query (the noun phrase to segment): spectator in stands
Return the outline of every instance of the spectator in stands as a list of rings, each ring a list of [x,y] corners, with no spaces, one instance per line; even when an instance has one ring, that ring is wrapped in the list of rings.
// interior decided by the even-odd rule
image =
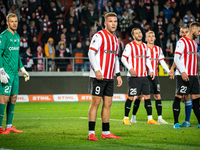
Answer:
[[[43,26],[44,12],[41,6],[42,5],[39,5],[35,12],[36,16],[37,19],[39,24],[40,30],[43,34]]]
[[[69,17],[69,20],[66,20],[65,25],[68,31],[70,31],[70,30],[72,26],[75,27],[76,33],[78,30],[78,25],[76,21],[75,22],[73,17]]]
[[[76,46],[79,40],[79,35],[77,31],[76,31],[74,26],[72,26],[70,30],[69,38],[69,42],[67,43],[70,43],[72,47],[72,49],[73,51]]]
[[[136,12],[138,15],[139,22],[142,22],[143,19],[146,19],[147,21],[148,15],[148,11],[146,7],[145,6],[143,1],[141,1],[138,8],[136,8]]]
[[[157,18],[157,23],[154,23],[154,29],[153,29],[156,35],[158,34],[158,31],[159,29],[163,29],[165,31],[166,30],[166,26],[163,22],[163,17],[159,16]]]
[[[0,0],[0,10],[3,14],[5,19],[6,17],[7,14],[6,13],[6,8],[3,2],[3,0]]]
[[[47,42],[47,45],[46,43],[44,49],[45,53],[45,57],[49,58],[48,61],[49,72],[50,71],[54,71],[55,63],[55,61],[53,57],[55,57],[55,52],[54,43],[54,39],[53,38],[49,38]]]
[[[4,19],[3,18],[0,22],[0,33],[4,31],[5,29],[6,31],[6,24]]]
[[[70,44],[66,42],[68,42],[66,38],[66,35],[63,33],[61,33],[59,38],[58,36],[55,40],[56,49],[58,49],[57,46],[58,46],[58,42],[62,41],[66,44],[67,48],[69,45]]]
[[[69,44],[67,43],[69,40],[69,33],[66,27],[64,27],[62,31],[62,32],[59,37],[61,38],[61,34],[64,34],[65,35],[65,39],[66,47],[69,47]]]
[[[56,5],[55,1],[51,1],[50,6],[50,7],[47,13],[49,17],[49,19],[50,21],[55,22],[57,17],[61,12],[60,8],[56,6]]]
[[[90,63],[89,59],[84,59],[84,71],[89,71],[90,69],[91,64]],[[88,54],[90,42],[89,40],[86,40],[84,44],[86,46],[83,47],[85,52],[85,54],[87,56],[84,56],[88,58]]]
[[[150,25],[151,24],[147,23],[144,25],[143,32],[145,33],[149,31],[150,29]]]
[[[179,11],[179,6],[177,6],[177,2],[176,1],[172,3],[172,9],[174,14],[176,14],[177,11]]]
[[[129,2],[127,5],[126,3],[126,10],[128,14],[129,19],[133,20],[132,19],[132,14],[135,13],[130,4]]]
[[[30,45],[31,52],[33,55],[35,57],[37,53],[37,49],[39,45],[38,41],[37,43],[37,38],[35,35],[32,39],[32,41]]]
[[[96,32],[97,32],[103,29],[99,21],[95,21],[94,27]]]
[[[175,49],[177,40],[176,41],[176,36],[175,32],[172,32],[170,37],[171,38],[167,40],[167,41],[166,49],[167,47],[166,51],[168,56],[169,57],[173,58],[174,56]],[[168,62],[170,62],[170,66],[172,66],[173,62],[173,59],[169,59],[171,60]]]
[[[126,9],[123,13],[122,17],[120,18],[119,23],[120,30],[122,34],[122,38],[125,39],[126,38],[127,30],[130,26],[131,25],[131,21],[128,16]]]
[[[154,20],[154,23],[157,23],[158,21],[158,17],[162,17],[162,20],[163,24],[167,25],[168,23],[167,17],[166,19],[165,17],[162,10],[161,11],[160,9],[159,14]]]
[[[121,18],[123,13],[123,9],[120,5],[120,2],[116,2],[114,9],[114,11],[117,15],[117,18],[120,19]]]
[[[167,18],[168,22],[171,20],[171,16],[174,14],[173,11],[170,6],[169,1],[166,1],[166,2],[163,9],[163,13],[166,18]]]
[[[140,24],[139,23],[138,17],[137,19],[136,17],[133,21],[133,23],[127,30],[127,31],[129,35],[129,41],[132,41],[133,39],[131,33],[132,29],[135,28],[139,28],[143,33],[143,30]],[[145,38],[145,37],[146,36],[143,36],[143,42]],[[142,34],[144,35],[144,33]]]
[[[105,17],[104,16],[106,15],[107,11],[105,11],[107,10],[103,11],[103,13],[99,19],[99,23],[100,23],[102,28],[105,28],[104,21],[105,23]]]
[[[180,23],[178,22],[183,20],[182,19],[180,16],[180,12],[178,11],[177,10],[174,17],[176,18],[176,24]]]
[[[83,50],[82,46],[81,42],[78,42],[75,49],[74,49],[72,53],[72,57],[73,57],[77,58],[76,57],[78,58],[74,60],[74,71],[82,71],[84,66],[84,62],[83,57],[87,57],[86,56],[84,49]]]
[[[65,57],[69,57],[71,56],[70,51],[67,47],[66,49],[66,45],[64,41],[60,41],[58,44],[58,50],[56,50],[56,57],[61,58]],[[70,60],[68,59],[56,59],[57,71],[65,71],[67,70],[67,66],[70,62]]]
[[[187,5],[185,0],[181,0],[179,10],[181,19],[182,18],[183,18],[186,13],[187,8],[188,10],[188,5]]]
[[[60,34],[62,31],[64,27],[63,24],[63,19],[59,17],[58,19],[57,17],[57,34]]]
[[[23,30],[23,26],[24,24],[28,26],[28,23],[26,17],[23,16],[20,20],[18,24],[18,26],[17,33],[21,34]]]
[[[24,1],[23,0],[22,5],[19,10],[22,18],[22,14],[24,14],[25,13],[27,17],[27,19],[30,19],[30,13],[29,8],[26,1]]]
[[[65,19],[65,26],[68,27],[69,26],[69,22],[72,20],[73,20],[73,26],[75,26],[77,31],[78,27],[78,21],[74,11],[72,7],[70,7]],[[71,25],[72,23],[72,22],[70,23]],[[70,30],[70,28],[67,29]],[[70,19],[71,18],[72,18],[74,19]]]
[[[110,12],[114,12],[114,10],[112,6],[112,2],[110,1],[108,1],[107,4],[103,9],[104,12],[106,9],[107,13]]]
[[[90,28],[89,37],[90,41],[91,41],[93,36],[96,32],[93,24],[92,26],[91,24]]]
[[[180,32],[181,27],[183,27],[183,22],[181,21],[179,21],[176,28],[177,33],[181,33]],[[181,38],[182,37],[178,34],[177,36],[179,40]]]
[[[37,49],[37,56],[35,56],[39,59],[36,60],[36,65],[37,63],[36,67],[36,71],[43,71],[44,66],[42,65],[44,65],[43,62],[44,55],[42,51],[42,47],[40,46],[38,46]]]
[[[196,13],[195,21],[198,22],[200,22],[200,13]]]
[[[42,29],[43,33],[47,32],[48,29],[51,25],[51,21],[50,23],[49,16],[46,14],[45,14],[43,22],[43,31]],[[52,28],[51,27],[51,29],[52,29]]]
[[[191,11],[194,17],[195,16],[196,16],[197,13],[200,13],[200,1],[199,0],[195,0],[195,5],[193,6],[192,7]]]
[[[37,6],[41,4],[40,2],[42,1],[36,0],[28,0],[28,5],[30,9],[30,15],[31,13],[32,15],[33,11],[34,13],[37,8]]]
[[[35,35],[37,37],[38,36],[38,32],[36,26],[35,25],[35,21],[31,21],[30,24],[30,36],[31,40]]]
[[[98,14],[96,10],[95,10],[93,6],[90,6],[89,11],[86,12],[86,16],[84,17],[86,17],[87,25],[90,26],[90,25],[95,23],[95,22],[98,18]]]
[[[28,39],[24,38],[24,36],[22,33],[20,36],[20,49],[19,53],[21,57],[23,56],[26,51],[26,50],[28,47]]]
[[[183,18],[183,22],[184,26],[187,26],[188,22],[194,22],[195,20],[194,16],[192,15],[190,10],[188,8],[186,11],[186,14]]]
[[[23,59],[23,64],[26,70],[28,71],[32,71],[32,68],[34,64],[33,59],[33,58],[30,47],[29,46],[26,50],[26,52],[22,55]]]
[[[166,56],[166,41],[164,33],[160,28],[159,31],[155,41],[155,45],[156,45],[160,47],[161,47],[161,48],[163,51],[164,56]]]
[[[78,6],[76,1],[73,1],[72,3],[72,7],[70,8],[72,8],[76,18],[77,18],[78,23],[80,23],[82,19],[82,15],[81,14],[83,7],[80,5]]]
[[[81,37],[82,45],[85,46],[86,38],[89,37],[89,32],[90,30],[87,24],[86,25],[86,20],[84,19],[83,18],[82,23],[80,29],[80,33]]]
[[[151,23],[154,28],[154,20],[159,14],[159,9],[160,11],[159,7],[158,3],[159,4],[158,0],[154,0],[153,5],[150,10],[150,14],[149,15],[151,22]]]
[[[29,29],[28,31],[28,27],[25,23],[22,28],[22,32],[21,35],[22,33],[24,37],[27,41],[29,46],[30,43],[31,37],[31,35]]]
[[[22,5],[22,1],[20,0],[7,0],[7,6],[9,10],[12,6],[13,5],[15,5],[16,9],[19,9]]]
[[[167,28],[167,35],[168,33],[167,39],[169,39],[172,31],[175,32],[176,32],[176,19],[177,18],[173,17],[172,16],[171,21],[168,25]]]
[[[9,11],[8,10],[8,14],[11,13],[13,13],[17,15],[19,21],[20,17],[20,13],[17,8],[16,10],[16,6],[13,4],[12,4]]]
[[[55,37],[55,36],[52,31],[52,27],[50,25],[47,30],[47,32],[43,33],[41,39],[42,44],[45,45],[50,37],[52,38]]]
[[[34,11],[31,15],[31,17],[29,21],[29,22],[34,21],[35,23],[36,28],[39,34],[40,30],[40,25],[38,19],[36,17],[36,13]]]

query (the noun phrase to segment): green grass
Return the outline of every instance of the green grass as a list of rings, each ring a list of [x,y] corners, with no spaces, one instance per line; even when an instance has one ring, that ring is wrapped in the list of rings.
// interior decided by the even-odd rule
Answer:
[[[146,111],[144,108],[144,102],[141,102],[141,105],[137,114],[137,123],[129,126],[121,124],[124,116],[124,102],[113,102],[111,113],[110,129],[113,134],[123,137],[121,140],[109,139],[100,139],[101,131],[100,108],[98,111],[96,126],[96,135],[99,140],[94,142],[86,140],[88,133],[88,109],[91,102],[74,102],[30,103],[16,103],[13,125],[25,132],[21,134],[12,133],[8,135],[0,135],[0,148],[19,150],[47,150],[78,149],[85,149],[126,150],[130,149],[139,150],[139,149],[146,150],[156,150],[160,149],[169,150],[176,149],[181,150],[187,150],[200,149],[200,129],[197,128],[197,120],[192,111],[191,122],[192,127],[188,128],[183,128],[180,130],[176,130],[172,128],[173,121],[172,106],[172,101],[163,101],[163,118],[170,123],[167,125],[149,125],[146,123],[147,119]],[[181,111],[179,119],[181,124],[184,120],[184,104],[181,104]],[[153,116],[157,121],[157,114],[154,101],[152,101],[153,111]],[[2,125],[5,126],[5,118]]]

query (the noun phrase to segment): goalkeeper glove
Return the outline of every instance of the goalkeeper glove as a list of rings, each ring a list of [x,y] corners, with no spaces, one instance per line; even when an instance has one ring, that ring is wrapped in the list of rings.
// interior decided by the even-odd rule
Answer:
[[[8,75],[4,70],[4,68],[0,68],[0,78],[2,83],[7,84],[8,82],[9,76]]]
[[[30,78],[30,77],[28,73],[23,66],[21,69],[20,69],[25,79],[25,82],[29,80]]]

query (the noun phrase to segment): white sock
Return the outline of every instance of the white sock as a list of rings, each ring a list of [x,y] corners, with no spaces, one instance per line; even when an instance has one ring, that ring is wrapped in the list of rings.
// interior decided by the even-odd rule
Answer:
[[[152,120],[153,119],[151,114],[150,116],[149,114],[148,119],[148,120]]]
[[[158,121],[160,119],[162,119],[162,115],[159,115],[158,117]]]
[[[93,133],[94,135],[95,133],[95,131],[91,130],[89,131],[89,135]]]
[[[129,117],[124,116],[124,119],[129,119]]]
[[[102,131],[102,134],[106,135],[110,134],[110,131]]]
[[[132,119],[136,120],[136,115],[132,115]]]
[[[7,124],[6,127],[6,129],[9,128],[13,127],[12,126],[12,124]]]

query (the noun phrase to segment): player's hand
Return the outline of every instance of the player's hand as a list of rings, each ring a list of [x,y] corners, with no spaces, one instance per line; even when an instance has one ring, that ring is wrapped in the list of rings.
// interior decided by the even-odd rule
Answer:
[[[150,75],[151,79],[154,80],[155,76],[154,72],[151,72]]]
[[[29,80],[30,78],[29,73],[25,70],[24,66],[23,68],[21,68],[22,73],[25,79],[25,82]]]
[[[118,82],[117,87],[120,87],[122,84],[122,80],[121,76],[118,76],[117,79]]]
[[[103,80],[103,78],[102,74],[100,70],[99,70],[95,72],[96,78],[98,80]]]
[[[174,70],[170,70],[169,74],[169,78],[172,79],[174,79]]]
[[[1,83],[7,84],[8,82],[9,76],[8,75],[4,70],[4,68],[0,68],[0,73]]]
[[[183,80],[183,81],[188,82],[189,80],[189,79],[188,75],[184,72],[183,73],[182,71],[181,76]]]
[[[129,71],[132,76],[136,76],[137,74],[137,73],[132,67]]]

